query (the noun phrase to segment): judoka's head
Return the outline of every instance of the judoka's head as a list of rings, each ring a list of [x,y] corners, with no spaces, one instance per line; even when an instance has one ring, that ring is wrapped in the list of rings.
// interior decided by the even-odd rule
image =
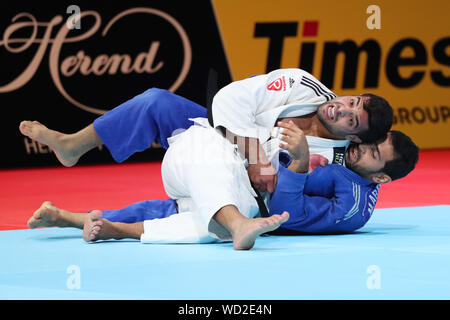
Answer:
[[[393,119],[393,113],[392,108],[384,98],[371,94],[363,94],[356,96],[343,96],[337,97],[322,105],[318,109],[317,115],[320,121],[330,133],[337,137],[343,138],[358,143],[371,143],[385,138],[392,125]]]
[[[413,170],[418,160],[418,148],[410,138],[402,132],[396,131],[391,131],[387,133],[387,138],[377,143],[365,144],[352,144],[347,150],[345,157],[346,167],[350,169],[369,181],[377,183],[387,183],[405,176]]]

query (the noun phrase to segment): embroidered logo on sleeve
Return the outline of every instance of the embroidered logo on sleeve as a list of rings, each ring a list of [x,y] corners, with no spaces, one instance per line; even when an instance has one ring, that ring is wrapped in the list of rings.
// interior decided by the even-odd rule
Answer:
[[[295,82],[295,80],[291,78],[289,78],[289,87],[292,88],[292,87]]]
[[[286,90],[286,86],[285,77],[283,76],[279,78],[270,83],[267,87],[268,90],[277,91],[281,91],[281,90],[285,91]]]
[[[353,193],[353,197],[355,201],[353,206],[344,217],[343,220],[347,220],[354,216],[355,214],[359,212],[359,206],[361,198],[361,186],[356,184],[357,183],[352,182]]]

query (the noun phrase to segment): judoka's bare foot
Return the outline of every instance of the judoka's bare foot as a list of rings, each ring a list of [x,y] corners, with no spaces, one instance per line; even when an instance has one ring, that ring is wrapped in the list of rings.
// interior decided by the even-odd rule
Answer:
[[[273,215],[267,218],[262,218],[246,219],[242,224],[240,228],[236,230],[233,234],[233,245],[234,249],[239,250],[247,250],[251,249],[254,245],[256,238],[262,234],[268,232],[273,231],[279,227],[283,223],[289,219],[289,212],[284,212],[280,215]]]
[[[94,210],[85,217],[85,221],[83,231],[83,239],[88,242],[106,239],[108,239],[112,237],[105,238],[106,228],[104,228],[104,220],[102,220],[102,212],[98,210]]]
[[[111,222],[105,219],[102,219],[102,212],[98,210],[93,210],[91,213],[86,215],[84,222],[83,235],[83,239],[88,242],[91,242],[99,240],[103,240],[114,239],[118,240],[128,238],[140,239],[140,236],[143,232],[143,223],[133,223],[131,224],[115,222]]]
[[[27,224],[30,229],[41,227],[66,227],[68,226],[66,222],[62,217],[61,210],[56,207],[49,201],[45,201],[38,210],[35,211],[32,217],[28,220]]]
[[[37,141],[42,144],[49,146],[54,152],[59,161],[66,167],[70,167],[76,164],[81,155],[77,153],[77,150],[73,146],[70,141],[70,135],[64,134],[60,132],[49,129],[37,121],[22,121],[19,126],[19,129],[22,134],[32,139]]]

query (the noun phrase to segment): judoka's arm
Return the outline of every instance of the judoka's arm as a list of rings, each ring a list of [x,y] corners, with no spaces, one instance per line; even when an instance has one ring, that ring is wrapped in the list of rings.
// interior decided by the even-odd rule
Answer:
[[[302,232],[317,233],[352,231],[362,226],[358,218],[350,224],[340,224],[355,202],[351,183],[344,183],[343,177],[337,173],[335,165],[317,168],[310,174],[301,174],[287,169],[283,166],[279,167],[277,188],[275,190],[269,202],[269,214],[275,214],[285,211],[290,212],[290,219],[281,225],[281,228]],[[306,172],[309,167],[306,163]],[[289,168],[293,165],[291,161]]]
[[[283,149],[289,152],[290,156],[292,157],[292,161],[288,167],[288,169],[294,172],[301,173],[307,173],[309,165],[309,149],[307,141],[303,131],[298,127],[291,121],[288,123],[282,122],[278,122],[278,126],[283,129],[281,132],[281,136],[280,140],[282,141],[279,146]]]
[[[303,192],[305,182],[308,176],[309,158],[309,149],[307,141],[303,131],[291,121],[289,123],[279,122],[280,132],[280,147],[289,153],[288,157],[292,160],[289,164],[287,168],[283,166],[279,166],[278,177],[278,183],[269,203],[269,214],[275,214],[287,211],[290,213],[289,222],[286,222],[280,227],[285,228],[292,225],[296,226],[302,222],[305,218],[303,207],[304,197]]]
[[[240,144],[239,148],[241,152],[245,156],[249,163],[248,171],[250,179],[255,186],[262,191],[269,191],[271,194],[276,184],[276,179],[275,170],[271,165],[260,144],[266,141],[259,141],[260,133],[264,132],[268,139],[273,123],[269,127],[258,124],[255,117],[262,111],[281,106],[289,102],[290,96],[295,96],[294,91],[298,90],[299,79],[304,72],[298,69],[286,69],[284,70],[276,70],[267,74],[253,77],[238,81],[233,82],[221,89],[214,97],[212,107],[212,114],[214,123],[214,127],[220,127],[225,128],[227,137],[232,141],[235,139],[246,142]],[[284,81],[289,81],[290,77],[297,79],[297,81],[293,87]],[[243,144],[249,144],[249,148],[242,147]]]
[[[282,109],[276,109],[292,103],[310,105],[319,105],[336,96],[327,89],[309,73],[300,69],[279,69],[263,75],[259,75],[233,82],[219,90],[214,97],[212,105],[212,115],[214,127],[222,127],[241,137],[257,138],[261,139],[263,144],[270,136],[270,131],[275,124],[274,116],[278,116]]]
[[[322,232],[327,228],[335,225],[337,215],[342,215],[345,205],[340,194],[335,195],[335,182],[328,168],[318,168],[312,173],[308,175],[295,173],[280,167],[278,178],[279,178],[279,184],[270,201],[270,214],[274,214],[281,210],[289,210],[290,215],[290,219],[281,225],[281,228],[291,230],[302,232]],[[315,195],[307,195],[306,190],[310,191],[312,190],[317,191]]]
[[[276,188],[269,201],[269,215],[279,214],[285,211],[289,212],[290,216],[289,220],[289,225],[295,225],[304,219],[303,208],[303,193],[304,185],[308,175],[307,173],[296,173],[280,165],[278,172],[278,183]],[[281,225],[284,229],[284,226],[287,222]]]
[[[273,71],[267,74],[259,75],[241,80],[232,82],[218,91],[213,100],[212,107],[212,114],[214,127],[223,127],[237,135],[242,137],[259,138],[262,132],[269,132],[275,123],[267,124],[258,123],[257,116],[263,112],[274,108],[282,106],[289,102],[292,95],[298,89],[299,79],[305,73],[301,70],[297,69],[283,69]],[[283,84],[282,79],[289,79],[289,77],[296,79],[295,86],[290,86],[288,82]],[[259,141],[263,143],[266,141]]]
[[[336,173],[336,169],[332,167],[337,165],[328,165],[328,166],[316,168],[308,177],[305,182],[302,199],[302,204],[303,210],[302,215],[302,219],[293,220],[291,219],[281,226],[283,228],[302,232],[313,233],[334,233],[351,232],[363,226],[366,221],[361,214],[355,215],[351,221],[345,221],[347,215],[355,205],[354,191],[351,182],[345,183],[345,179],[340,175]]]
[[[288,167],[289,170],[298,173],[307,173],[309,166],[309,149],[307,141],[303,131],[291,121],[287,123],[283,122],[278,122],[280,129],[281,139],[280,147],[290,153],[292,160]],[[265,169],[266,170],[272,169],[270,162],[268,166],[260,159],[265,159],[266,163],[268,162],[261,147],[256,150],[258,154],[257,166],[250,166],[248,171],[250,180],[259,188],[260,184],[255,182],[255,177],[261,180],[265,178],[269,182],[267,185],[267,190],[272,193],[277,181],[277,176],[274,175],[276,181],[272,184],[270,180],[272,177],[269,175],[273,174],[269,171],[266,175],[257,176]],[[245,144],[244,148],[247,150],[251,149]],[[246,154],[247,159],[251,159],[251,157],[249,158]],[[258,143],[255,147],[259,147]],[[266,166],[264,168],[260,165]],[[261,158],[259,156],[261,153]]]
[[[235,135],[228,131],[227,132],[227,138],[234,144],[238,144],[238,150],[244,158],[245,157],[248,161],[248,166],[247,171],[251,181],[256,188],[263,192],[267,191],[272,193],[277,183],[276,171],[269,160],[268,160],[263,148],[260,144],[258,139],[254,138],[242,137]]]

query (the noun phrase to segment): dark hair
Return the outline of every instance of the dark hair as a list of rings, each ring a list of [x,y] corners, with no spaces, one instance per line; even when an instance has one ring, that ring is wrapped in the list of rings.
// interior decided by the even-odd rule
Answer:
[[[413,170],[415,166],[418,161],[418,157],[419,149],[410,138],[405,134],[399,131],[390,131],[391,140],[394,150],[394,160],[386,162],[385,167],[381,171],[385,173],[390,176],[392,180],[403,178]]]
[[[360,95],[369,97],[368,101],[362,105],[364,109],[368,114],[369,129],[365,131],[360,133],[359,132],[358,136],[362,141],[364,143],[371,143],[375,142],[379,140],[384,140],[387,136],[387,134],[391,128],[393,121],[393,112],[392,108],[388,102],[383,98],[379,96],[372,94],[369,93],[365,94]]]

